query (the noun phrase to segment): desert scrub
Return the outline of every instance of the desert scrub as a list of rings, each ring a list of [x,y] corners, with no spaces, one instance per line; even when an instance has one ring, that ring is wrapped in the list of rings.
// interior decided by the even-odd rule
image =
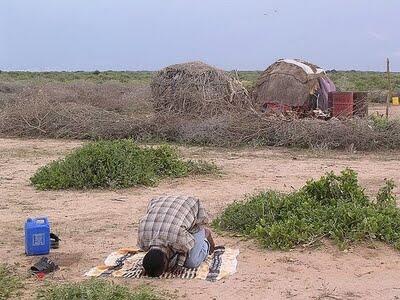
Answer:
[[[89,143],[71,153],[64,158],[53,162],[39,169],[31,178],[32,184],[39,189],[67,189],[72,188],[76,189],[97,188],[101,187],[108,188],[124,188],[138,185],[153,186],[161,179],[167,177],[182,177],[194,174],[209,174],[217,171],[216,165],[201,161],[185,161],[180,158],[175,148],[165,145],[157,147],[140,147],[131,140],[117,140],[115,141],[102,141]]]
[[[4,265],[0,265],[0,300],[12,299],[16,299],[16,297],[20,295],[19,291],[22,287],[22,281],[19,276],[15,275],[8,266]]]
[[[272,191],[263,192],[250,197],[245,202],[236,202],[228,206],[222,214],[212,223],[217,229],[243,234],[255,238],[264,246],[271,249],[289,249],[299,245],[310,245],[324,237],[331,239],[342,248],[359,241],[383,241],[400,250],[400,209],[396,206],[396,202],[393,192],[394,185],[392,180],[387,180],[375,199],[369,199],[358,182],[357,175],[354,171],[347,169],[336,175],[331,172],[317,180],[308,181],[304,187],[297,191],[289,194],[285,194]]]
[[[105,300],[154,300],[163,299],[150,289],[144,287],[136,288],[135,290],[131,290],[124,286],[114,284],[101,280],[91,280],[80,283],[70,283],[54,285],[50,285],[41,289],[37,293],[37,300],[74,300],[78,299],[91,300],[96,300],[100,299]]]
[[[371,115],[369,118],[371,121],[373,127],[378,130],[382,131],[389,130],[392,125],[397,122],[398,124],[399,120],[390,120],[383,116],[375,115]]]

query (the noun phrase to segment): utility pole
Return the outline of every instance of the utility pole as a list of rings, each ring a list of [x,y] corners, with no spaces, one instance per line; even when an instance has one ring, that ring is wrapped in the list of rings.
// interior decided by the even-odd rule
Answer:
[[[386,117],[388,120],[389,114],[389,110],[390,102],[392,98],[392,93],[391,80],[390,69],[390,65],[389,58],[387,58],[387,70],[388,88],[388,92],[386,106]]]

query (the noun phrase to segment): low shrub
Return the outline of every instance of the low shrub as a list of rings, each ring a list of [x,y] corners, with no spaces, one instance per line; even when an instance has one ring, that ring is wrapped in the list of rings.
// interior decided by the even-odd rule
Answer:
[[[228,206],[225,210],[213,223],[216,228],[246,235],[258,239],[264,247],[275,249],[289,249],[299,245],[310,245],[324,237],[331,239],[342,248],[347,246],[351,243],[361,241],[383,241],[400,250],[400,209],[396,206],[396,202],[393,192],[393,181],[387,181],[374,200],[366,196],[363,188],[359,185],[356,172],[346,168],[339,176],[331,172],[317,180],[310,180],[298,191],[288,194],[269,191],[252,196],[244,202],[236,202]]]
[[[8,266],[4,265],[0,265],[0,300],[15,299],[16,299],[16,297],[20,295],[19,291],[22,287],[22,281],[19,276],[15,275]]]
[[[166,145],[158,147],[140,147],[131,140],[117,140],[115,141],[102,141],[89,143],[71,153],[64,158],[54,161],[38,170],[31,178],[33,185],[39,189],[63,189],[74,188],[78,189],[103,187],[114,188],[123,188],[138,185],[152,186],[156,184],[159,179],[166,177],[180,177],[187,176],[191,174],[208,174],[217,171],[216,165],[200,161],[185,161],[181,159],[175,149]]]
[[[37,300],[73,300],[77,299],[92,300],[99,300],[97,299],[106,300],[157,300],[162,298],[149,288],[142,287],[131,290],[127,287],[111,283],[101,280],[91,280],[80,283],[71,283],[52,285],[42,288],[37,293]]]
[[[371,115],[370,118],[371,122],[372,121],[374,128],[375,128],[380,131],[386,131],[391,129],[389,128],[393,125],[393,121],[390,120],[385,117],[378,115]]]

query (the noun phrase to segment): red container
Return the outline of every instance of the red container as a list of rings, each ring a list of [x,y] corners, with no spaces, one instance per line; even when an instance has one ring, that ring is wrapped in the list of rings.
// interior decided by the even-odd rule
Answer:
[[[328,95],[328,109],[332,110],[333,104],[333,94],[336,92],[329,92]]]
[[[354,106],[353,107],[354,115],[362,118],[368,116],[368,93],[366,92],[354,92],[353,95]]]
[[[341,118],[345,118],[352,117],[353,115],[353,108],[354,104],[353,97],[353,92],[334,92],[332,95],[333,106],[332,111],[332,116],[334,117]]]

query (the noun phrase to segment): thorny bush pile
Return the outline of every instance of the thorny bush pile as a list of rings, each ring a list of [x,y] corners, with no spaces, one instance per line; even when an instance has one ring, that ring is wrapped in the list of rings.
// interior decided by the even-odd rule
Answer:
[[[173,113],[158,113],[152,108],[150,98],[150,87],[136,83],[126,87],[114,81],[96,85],[88,82],[73,82],[68,84],[56,83],[39,84],[23,87],[19,85],[7,87],[6,92],[0,92],[0,136],[94,139],[109,139],[132,138],[138,141],[165,141],[200,145],[223,146],[239,146],[243,145],[262,146],[277,146],[310,148],[368,150],[400,148],[400,121],[391,121],[378,117],[369,119],[333,120],[327,121],[308,119],[287,119],[279,117],[267,117],[248,110],[228,110],[218,115],[197,117]]]
[[[0,94],[0,134],[7,136],[68,138],[90,139],[103,138],[111,139],[127,136],[127,131],[135,131],[139,136],[141,123],[146,119],[151,107],[150,100],[150,90],[148,85],[140,83],[124,84],[117,82],[108,82],[101,84],[96,84],[89,82],[80,81],[68,83],[60,83],[56,82],[21,85],[8,83]]]
[[[340,175],[329,173],[317,180],[308,181],[305,186],[298,191],[288,194],[279,193],[274,191],[267,191],[250,197],[244,202],[236,202],[227,207],[223,213],[214,222],[214,226],[220,229],[245,235],[258,239],[263,246],[273,249],[289,249],[299,245],[310,246],[324,238],[331,239],[342,248],[346,247],[351,243],[361,241],[383,241],[400,250],[400,209],[396,205],[396,201],[393,191],[394,185],[393,181],[386,181],[374,200],[368,197],[358,182],[356,172],[346,168]]]

